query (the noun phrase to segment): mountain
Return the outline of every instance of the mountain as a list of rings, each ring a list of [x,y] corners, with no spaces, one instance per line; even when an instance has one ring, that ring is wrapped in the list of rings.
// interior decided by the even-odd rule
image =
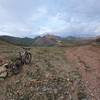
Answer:
[[[48,35],[40,36],[36,37],[34,40],[34,45],[43,46],[53,46],[58,44],[62,39],[62,38],[58,36],[52,35],[46,34]]]
[[[32,44],[34,40],[30,38],[25,37],[27,38],[22,38],[9,36],[0,36],[0,40],[5,41],[12,44],[24,46],[28,46],[32,45]]]
[[[64,37],[62,37],[54,35],[47,34],[43,36],[38,36],[34,38],[29,38],[25,37],[27,38],[23,38],[8,36],[0,36],[0,40],[13,44],[23,46],[66,46],[70,45],[83,44],[89,43],[93,40],[95,39],[91,38],[85,38],[72,36]]]

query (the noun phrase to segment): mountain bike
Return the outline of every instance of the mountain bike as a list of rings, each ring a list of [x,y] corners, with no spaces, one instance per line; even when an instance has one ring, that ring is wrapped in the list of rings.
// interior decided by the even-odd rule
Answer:
[[[21,52],[19,52],[19,54],[22,64],[30,64],[32,60],[32,55],[30,51],[31,48],[23,48],[23,51]]]

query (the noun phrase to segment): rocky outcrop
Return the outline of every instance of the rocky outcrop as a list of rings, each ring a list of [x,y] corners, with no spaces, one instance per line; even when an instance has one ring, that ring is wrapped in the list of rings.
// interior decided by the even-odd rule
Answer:
[[[7,70],[6,65],[8,64],[3,64],[5,65],[0,66],[0,78],[6,78],[7,74]]]

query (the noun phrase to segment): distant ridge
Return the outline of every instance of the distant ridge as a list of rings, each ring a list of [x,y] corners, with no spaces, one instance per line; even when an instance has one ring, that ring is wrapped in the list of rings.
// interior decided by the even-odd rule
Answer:
[[[93,40],[95,40],[95,38],[85,38],[72,36],[62,37],[54,35],[46,34],[47,35],[39,36],[38,36],[34,38],[26,38],[28,37],[22,38],[10,36],[0,36],[0,40],[10,43],[15,45],[24,46],[57,46],[61,45],[59,46],[65,45],[69,45],[78,44],[90,42]]]
[[[0,40],[5,41],[9,43],[17,45],[28,46],[32,45],[33,41],[33,39],[29,38],[25,37],[27,38],[22,38],[10,36],[0,36]]]

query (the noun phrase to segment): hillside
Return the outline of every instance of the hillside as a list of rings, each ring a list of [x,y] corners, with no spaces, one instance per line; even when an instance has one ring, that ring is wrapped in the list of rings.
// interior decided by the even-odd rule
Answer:
[[[33,38],[21,38],[17,37],[5,36],[0,36],[0,40],[13,44],[23,46],[33,46],[31,45],[36,46],[53,46],[57,44],[58,42],[58,40],[59,42],[61,38],[57,36],[51,35],[44,35],[46,36],[41,37],[43,36],[38,36],[32,39]]]
[[[9,77],[4,80],[0,80],[0,99],[3,100],[12,100],[10,99],[19,100],[99,100],[99,76],[100,78],[99,71],[100,62],[99,64],[100,57],[99,56],[100,46],[96,45],[95,46],[91,45],[82,45],[80,46],[76,46],[68,48],[64,47],[62,47],[64,48],[52,46],[54,47],[33,47],[31,48],[32,58],[32,62],[31,64],[22,66],[22,68],[21,72],[17,75],[13,75]],[[4,60],[4,63],[8,62],[10,59],[14,59],[18,54],[18,52],[22,49],[18,46],[16,46],[0,40],[0,60]]]
[[[64,100],[69,100],[73,99],[77,100],[81,100],[81,98],[87,99],[87,94],[86,94],[84,85],[81,80],[81,77],[79,73],[75,67],[72,68],[72,66],[66,59],[65,52],[66,48],[54,47],[34,47],[31,49],[32,57],[33,59],[31,64],[22,66],[22,68],[21,72],[17,75],[13,75],[9,77],[4,80],[0,80],[0,99],[3,100],[13,100],[11,99],[18,100]],[[20,47],[13,46],[4,44],[4,45],[1,50],[1,44],[0,47],[0,55],[3,60],[10,60],[11,58],[16,56],[20,50]]]
[[[89,44],[94,41],[94,38],[90,39],[92,38],[82,38],[71,36],[65,37],[61,37],[53,35],[50,35],[49,34],[42,36],[38,36],[34,38],[26,38],[28,37],[24,38],[15,37],[7,36],[0,36],[0,40],[13,44],[21,46],[73,46],[76,45],[74,46],[79,45],[84,45]]]
[[[12,44],[24,46],[28,46],[32,45],[32,44],[34,40],[30,38],[22,38],[9,36],[0,36],[0,40],[5,41]]]
[[[3,40],[0,40],[0,45],[4,45],[2,46],[7,45],[13,45]]]
[[[47,35],[43,36],[42,37],[40,36],[35,38],[34,41],[34,45],[41,46],[53,46],[57,45],[59,41],[61,41],[62,38],[58,36],[52,35]]]

